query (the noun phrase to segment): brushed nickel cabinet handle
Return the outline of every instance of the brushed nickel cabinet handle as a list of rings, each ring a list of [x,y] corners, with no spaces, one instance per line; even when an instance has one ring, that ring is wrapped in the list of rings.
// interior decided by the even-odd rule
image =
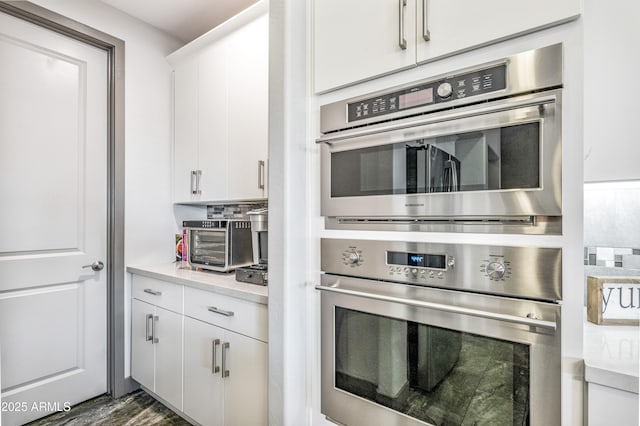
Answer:
[[[423,21],[423,39],[426,41],[430,41],[430,32],[428,29],[428,23],[427,0],[423,0],[423,11],[422,15]]]
[[[161,296],[162,294],[162,292],[161,291],[157,291],[152,289],[144,289],[143,291],[146,293],[156,296]]]
[[[152,341],[153,339],[153,334],[150,335],[149,332],[150,329],[149,324],[149,320],[153,321],[153,316],[152,314],[148,314],[146,315],[145,326],[145,341]]]
[[[213,340],[212,341],[212,374],[216,374],[216,373],[220,372],[220,367],[216,365],[217,363],[217,358],[216,354],[217,350],[217,346],[220,345],[220,339],[215,339]]]
[[[229,377],[230,373],[230,372],[226,367],[227,350],[231,347],[229,342],[226,342],[222,344],[222,377],[224,378]]]
[[[258,164],[258,188],[264,190],[265,186],[265,161],[259,159]]]
[[[407,46],[407,42],[405,36],[405,13],[407,2],[407,0],[399,0],[399,46],[402,50],[406,50]]]
[[[196,183],[196,172],[195,170],[191,170],[190,185],[191,192],[193,195],[197,194]]]
[[[199,195],[203,192],[202,191],[200,187],[200,182],[202,174],[202,170],[196,170],[196,190],[195,194],[198,195]]]
[[[152,344],[155,344],[159,342],[159,338],[156,335],[156,323],[159,319],[159,317],[157,316],[153,316],[151,331],[152,340]]]
[[[234,316],[234,312],[232,311],[228,311],[220,309],[216,307],[208,307],[208,311],[225,316],[229,317]]]

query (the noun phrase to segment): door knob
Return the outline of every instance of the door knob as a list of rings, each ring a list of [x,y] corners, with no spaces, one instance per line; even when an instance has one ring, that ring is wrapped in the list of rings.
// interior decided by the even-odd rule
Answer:
[[[96,261],[91,264],[82,266],[83,269],[87,268],[91,268],[92,270],[97,272],[102,270],[104,267],[104,263],[101,261]]]

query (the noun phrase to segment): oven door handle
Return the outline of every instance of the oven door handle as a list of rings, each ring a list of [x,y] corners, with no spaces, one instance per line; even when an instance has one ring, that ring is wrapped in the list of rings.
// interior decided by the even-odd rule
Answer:
[[[465,109],[441,116],[419,116],[412,119],[405,119],[381,125],[367,126],[325,135],[316,140],[316,144],[326,143],[331,145],[332,143],[354,138],[409,128],[434,124],[447,121],[458,120],[482,115],[506,112],[518,109],[534,107],[543,108],[547,105],[555,104],[558,100],[555,94],[546,96],[522,99],[499,103],[472,109]]]
[[[555,321],[549,321],[538,319],[532,314],[526,317],[484,311],[474,309],[422,301],[382,295],[351,290],[329,286],[318,285],[314,287],[318,290],[331,292],[341,294],[367,298],[380,301],[398,303],[410,306],[433,309],[441,311],[503,321],[535,327],[549,329],[555,331],[557,327]]]

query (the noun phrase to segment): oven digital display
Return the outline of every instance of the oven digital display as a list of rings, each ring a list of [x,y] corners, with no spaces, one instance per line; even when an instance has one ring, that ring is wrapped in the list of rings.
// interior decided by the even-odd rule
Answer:
[[[425,89],[414,91],[407,93],[403,94],[398,97],[399,101],[399,108],[402,109],[409,108],[420,105],[424,105],[428,104],[433,103],[433,89],[434,88],[430,87]]]
[[[388,251],[387,254],[387,264],[391,265],[412,266],[446,270],[446,255],[439,255],[419,253],[396,252]]]

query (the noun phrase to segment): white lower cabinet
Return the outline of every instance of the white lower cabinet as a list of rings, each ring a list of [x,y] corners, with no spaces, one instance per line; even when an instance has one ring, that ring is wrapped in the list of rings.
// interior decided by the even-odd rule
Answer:
[[[184,319],[184,413],[204,426],[222,426],[267,425],[267,343],[188,317]]]
[[[629,425],[636,425],[640,424],[639,395],[636,393],[588,382],[588,426]]]
[[[267,319],[267,305],[238,298],[193,288],[172,282],[134,274],[132,278],[132,308],[131,369],[132,377],[148,390],[188,418],[203,426],[264,426],[268,425],[267,408]]]
[[[132,299],[132,353],[131,374],[135,380],[177,409],[182,409],[182,328],[183,316],[163,308],[136,299]]]

